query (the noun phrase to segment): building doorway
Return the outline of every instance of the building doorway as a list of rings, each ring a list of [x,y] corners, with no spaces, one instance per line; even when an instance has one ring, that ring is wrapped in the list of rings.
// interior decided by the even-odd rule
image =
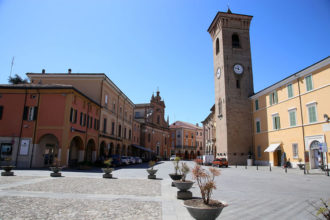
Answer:
[[[319,151],[319,146],[320,142],[315,140],[315,141],[312,142],[310,146],[311,158],[311,167],[312,169],[316,169],[318,168],[320,167],[318,166],[323,164],[323,153]]]
[[[41,137],[37,148],[36,149],[35,155],[33,159],[33,167],[47,167],[52,166],[55,161],[56,158],[60,159],[59,150],[60,152],[58,145],[59,142],[56,136],[52,134],[47,134]]]
[[[277,166],[281,166],[282,159],[281,161],[282,156],[282,152],[279,148],[279,150],[275,151],[277,162],[276,166],[277,164]]]
[[[80,152],[79,151],[83,150],[83,143],[82,139],[78,136],[77,136],[73,138],[70,145],[69,156],[69,167],[76,167],[78,165],[79,159],[81,160],[84,158],[82,157],[81,159],[79,158]]]

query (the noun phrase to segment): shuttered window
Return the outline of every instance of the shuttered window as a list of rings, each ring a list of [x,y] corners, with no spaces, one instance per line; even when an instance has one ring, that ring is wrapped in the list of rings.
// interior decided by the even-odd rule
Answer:
[[[256,121],[256,133],[260,133],[260,121]]]
[[[306,90],[309,91],[313,90],[312,75],[308,75],[310,76],[305,77],[306,85]]]
[[[316,106],[314,103],[313,105],[309,105],[308,108],[309,123],[313,123],[317,122]]]
[[[273,119],[272,117],[273,121],[273,129],[275,130],[279,130],[280,128],[280,118],[278,114],[277,115],[273,115]]]
[[[287,86],[288,94],[288,98],[292,98],[293,96],[293,89],[292,84],[290,84]]]
[[[259,104],[258,100],[255,100],[255,110],[258,110],[259,108]]]
[[[290,124],[291,128],[292,126],[296,126],[296,110],[291,110],[292,111],[289,111]]]
[[[3,110],[3,106],[0,106],[0,120],[2,120]]]

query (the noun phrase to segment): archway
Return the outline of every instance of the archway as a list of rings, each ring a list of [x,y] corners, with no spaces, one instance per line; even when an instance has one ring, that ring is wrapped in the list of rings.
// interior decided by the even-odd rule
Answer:
[[[127,146],[123,145],[121,150],[121,154],[122,156],[126,156],[126,147]]]
[[[35,167],[48,167],[54,164],[55,158],[61,159],[60,157],[61,151],[59,147],[59,142],[56,136],[52,134],[47,134],[45,135],[44,135],[40,138],[38,146],[35,150],[32,166]]]
[[[99,156],[102,162],[106,157],[107,156],[106,153],[106,148],[107,150],[105,141],[102,141],[100,145],[100,149]]]
[[[114,150],[114,145],[111,141],[109,151],[109,157],[113,156],[115,149]]]
[[[93,139],[90,139],[87,144],[86,146],[85,153],[85,161],[89,162],[93,162],[93,153],[95,150],[95,143]]]
[[[117,144],[116,151],[116,155],[120,155],[120,144]]]
[[[195,159],[195,156],[193,151],[191,151],[190,156],[191,161],[192,160]]]
[[[83,157],[83,143],[82,139],[78,136],[77,136],[73,138],[70,144],[69,157],[69,167],[73,167],[77,166],[77,163],[81,161],[82,161]],[[81,152],[82,150],[82,154]]]
[[[188,160],[189,159],[189,155],[188,151],[185,151],[184,158],[186,160]]]

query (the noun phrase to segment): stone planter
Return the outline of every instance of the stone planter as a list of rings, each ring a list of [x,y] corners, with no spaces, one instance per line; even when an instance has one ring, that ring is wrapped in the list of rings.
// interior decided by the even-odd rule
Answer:
[[[222,211],[224,207],[228,206],[227,204],[220,202],[212,200],[210,201],[210,205],[206,205],[204,204],[202,199],[191,199],[193,200],[188,200],[184,201],[184,205],[187,209],[190,214],[194,219],[201,220],[214,220],[219,216]]]
[[[154,169],[147,169],[148,174],[149,172],[148,179],[156,179],[156,175],[155,175],[158,170]]]
[[[177,180],[181,180],[181,179],[183,175],[179,174],[174,174],[176,173],[172,174],[169,174],[170,178],[173,180],[172,183],[172,187],[175,187],[174,181]]]
[[[112,178],[112,174],[111,174],[114,169],[112,168],[102,168],[103,173],[104,171],[103,178]]]
[[[192,197],[192,192],[189,191],[189,189],[193,186],[194,182],[190,181],[180,181],[176,180],[178,181],[173,181],[175,185],[179,190],[177,193],[177,199],[184,199],[182,200],[191,199]]]
[[[61,177],[61,173],[60,172],[62,169],[62,167],[50,167],[50,170],[54,173],[50,173],[50,176],[53,177]]]
[[[4,171],[5,172],[1,172],[1,176],[14,176],[14,172],[11,172],[12,169],[16,167],[14,166],[1,166],[1,167]]]

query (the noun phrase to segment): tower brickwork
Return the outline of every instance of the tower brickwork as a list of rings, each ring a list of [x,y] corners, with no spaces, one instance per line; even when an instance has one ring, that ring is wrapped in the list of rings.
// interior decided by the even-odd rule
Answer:
[[[249,98],[254,92],[253,85],[252,66],[250,44],[249,29],[252,16],[236,14],[231,13],[229,9],[228,13],[218,12],[208,30],[211,36],[213,44],[214,68],[215,95],[216,135],[216,156],[226,156],[230,164],[245,164],[249,153],[252,149],[251,106]]]

